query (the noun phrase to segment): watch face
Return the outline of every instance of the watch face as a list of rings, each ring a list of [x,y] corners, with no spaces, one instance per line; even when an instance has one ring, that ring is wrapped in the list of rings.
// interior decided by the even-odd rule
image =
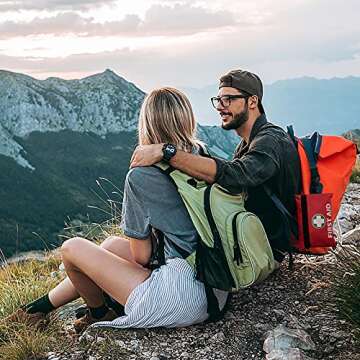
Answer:
[[[163,149],[163,153],[164,155],[163,159],[167,161],[171,161],[170,160],[176,153],[176,146],[175,146],[172,144],[166,144]]]

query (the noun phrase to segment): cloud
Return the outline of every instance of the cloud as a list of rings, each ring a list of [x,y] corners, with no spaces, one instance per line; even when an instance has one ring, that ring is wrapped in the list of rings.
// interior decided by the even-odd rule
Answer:
[[[233,14],[228,11],[218,11],[216,12],[200,7],[189,6],[185,4],[175,4],[174,6],[154,5],[146,12],[145,19],[141,25],[141,29],[152,34],[157,33],[166,35],[190,32],[190,33],[234,25],[236,24]]]
[[[233,68],[244,68],[258,73],[265,82],[271,82],[276,80],[307,75],[327,78],[337,76],[360,75],[360,56],[355,56],[349,59],[326,62],[320,59],[314,60],[303,60],[302,58],[285,60],[279,60],[275,57],[265,56],[261,52],[261,46],[245,51],[241,47],[235,51],[229,47],[218,48],[195,45],[179,51],[174,51],[170,49],[157,48],[132,50],[127,48],[93,54],[85,53],[59,58],[13,57],[0,55],[1,67],[30,74],[36,77],[52,76],[56,75],[65,78],[80,77],[102,71],[107,68],[111,68],[123,77],[136,84],[145,91],[155,87],[168,85],[177,87],[184,86],[201,87],[207,84],[216,83],[220,75]]]
[[[41,35],[48,34],[60,36],[70,34],[74,34],[82,36],[155,36],[159,35],[164,36],[192,34],[203,31],[212,30],[236,24],[233,16],[230,12],[222,11],[214,12],[204,8],[178,4],[173,6],[154,5],[148,9],[143,20],[137,15],[128,14],[120,21],[97,22],[94,18],[84,17],[75,12],[67,12],[44,18],[37,17],[28,22],[21,22],[7,21],[0,24],[0,38],[7,39],[20,36]]]
[[[7,0],[0,0],[0,12],[7,11],[35,10],[49,10],[53,11],[55,10],[74,9],[85,10],[107,4],[112,4],[117,0],[52,0],[15,0],[11,1]]]
[[[171,6],[155,5],[149,8],[142,18],[137,15],[129,15],[121,20],[102,23],[93,18],[86,18],[76,13],[64,13],[51,17],[52,21],[39,18],[26,28],[24,23],[0,25],[0,36],[12,37],[21,34],[30,34],[40,30],[58,34],[65,31],[83,36],[109,36],[113,35],[136,36],[165,35],[171,37],[155,47],[147,44],[146,48],[128,49],[115,49],[117,41],[108,38],[112,51],[105,52],[99,50],[102,39],[87,39],[91,44],[91,51],[98,53],[73,55],[61,58],[18,57],[0,56],[0,65],[4,67],[42,77],[56,74],[65,78],[81,76],[102,71],[106,68],[110,68],[147,90],[155,86],[167,85],[200,87],[209,84],[215,83],[219,75],[232,68],[246,68],[258,73],[267,81],[307,75],[322,77],[360,75],[360,23],[357,15],[360,10],[360,3],[356,0],[348,0],[349,7],[335,0],[297,0],[291,3],[279,0],[259,0],[266,15],[260,22],[252,23],[248,13],[256,18],[256,11],[249,8],[240,12],[240,3],[232,13],[212,10],[202,7],[177,3]],[[57,40],[62,47],[69,45],[60,36]],[[81,38],[76,40],[80,44],[88,43]],[[196,34],[189,38],[176,35]],[[244,1],[248,7],[254,1]],[[16,39],[19,43],[29,39]],[[338,19],[346,19],[346,25]],[[155,45],[159,39],[152,39]],[[242,19],[240,23],[234,19]],[[89,49],[85,45],[82,49]],[[76,51],[82,51],[80,47]]]
[[[7,39],[17,37],[35,35],[55,35],[59,36],[63,35],[74,34],[85,36],[102,36],[109,35],[130,34],[136,32],[138,26],[140,22],[140,18],[136,15],[127,15],[122,21],[116,22],[110,22],[103,24],[95,22],[93,18],[85,18],[74,12],[68,12],[64,13],[61,13],[55,16],[42,18],[35,18],[29,22],[23,22],[19,23],[10,21],[0,23],[0,38]]]

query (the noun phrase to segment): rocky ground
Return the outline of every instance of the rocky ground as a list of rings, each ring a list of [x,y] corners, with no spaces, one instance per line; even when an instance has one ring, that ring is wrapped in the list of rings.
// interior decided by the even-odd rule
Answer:
[[[285,260],[280,269],[271,275],[264,283],[242,291],[234,295],[230,308],[224,319],[216,323],[200,325],[179,329],[111,330],[89,331],[79,338],[75,338],[71,348],[59,352],[49,353],[47,358],[52,360],[69,359],[77,360],[116,359],[198,359],[275,360],[327,359],[332,360],[360,360],[360,346],[356,339],[356,331],[350,323],[339,318],[335,303],[335,283],[344,276],[345,271],[335,255],[320,258],[297,256],[295,263],[295,269],[290,271]],[[351,245],[360,249],[360,185],[350,184],[339,217],[343,230],[343,249],[339,246],[337,251],[341,253]],[[294,349],[287,353],[273,352],[267,355],[264,350],[272,351],[274,343],[273,339],[274,331],[282,337],[276,344],[286,343]],[[305,352],[296,348],[308,349]],[[296,333],[288,332],[295,329]]]
[[[288,328],[305,330],[311,337],[316,349],[307,353],[312,359],[360,360],[360,350],[355,341],[355,330],[344,320],[338,319],[334,301],[334,291],[331,286],[333,274],[339,270],[336,264],[322,264],[316,265],[310,262],[297,262],[293,272],[289,271],[285,264],[264,283],[251,289],[247,289],[235,295],[230,309],[223,320],[216,323],[200,325],[181,329],[127,330],[113,330],[93,332],[84,335],[79,343],[79,353],[65,354],[61,359],[149,359],[153,360],[164,359],[233,359],[244,360],[265,358],[263,346],[267,332],[282,324]],[[306,359],[303,357],[287,357],[283,359]],[[56,355],[53,359],[60,357]]]

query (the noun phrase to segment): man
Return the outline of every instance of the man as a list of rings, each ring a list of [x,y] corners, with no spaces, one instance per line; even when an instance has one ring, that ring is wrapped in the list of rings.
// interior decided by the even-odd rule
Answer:
[[[163,159],[170,162],[172,166],[192,176],[206,181],[210,183],[217,183],[229,191],[238,193],[244,190],[247,194],[246,209],[256,214],[263,224],[276,260],[281,263],[289,247],[289,229],[282,214],[274,204],[268,193],[276,195],[291,214],[295,214],[294,194],[299,192],[300,184],[300,166],[296,149],[291,139],[283,129],[268,122],[262,105],[263,87],[260,78],[255,74],[242,70],[232,70],[220,78],[218,96],[211,99],[213,105],[220,114],[222,122],[222,128],[226,130],[235,130],[242,140],[236,150],[232,161],[227,161],[216,157],[208,158],[180,151],[170,144],[157,144],[137,147],[131,161],[131,167],[151,165]]]

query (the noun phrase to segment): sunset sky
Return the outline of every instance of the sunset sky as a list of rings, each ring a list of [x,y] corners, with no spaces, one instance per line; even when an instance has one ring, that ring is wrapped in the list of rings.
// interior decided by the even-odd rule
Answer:
[[[219,75],[232,68],[245,68],[258,73],[267,84],[277,80],[305,76],[314,76],[319,78],[342,77],[351,75],[360,76],[360,0],[239,0],[188,1],[176,0],[16,0],[0,0],[0,69],[22,72],[41,79],[51,76],[66,78],[77,78],[103,71],[108,67],[146,91],[154,87],[163,85],[201,87],[217,82]]]

